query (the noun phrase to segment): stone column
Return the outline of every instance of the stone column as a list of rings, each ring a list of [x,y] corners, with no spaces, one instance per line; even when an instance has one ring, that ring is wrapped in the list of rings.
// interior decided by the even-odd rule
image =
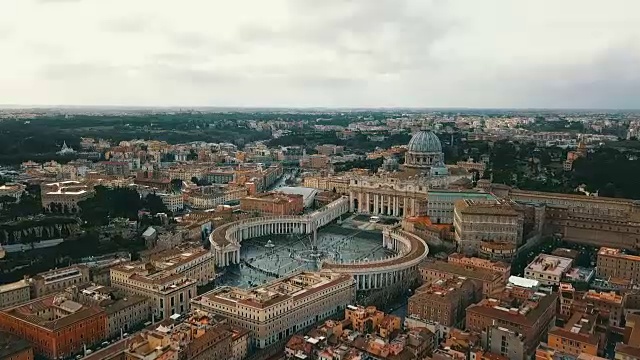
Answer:
[[[403,217],[407,217],[408,215],[407,198],[408,197],[403,197]]]
[[[366,195],[366,209],[365,213],[369,214],[370,212],[370,202],[371,198],[370,193],[367,192]]]
[[[378,194],[374,194],[373,197],[373,214],[376,215],[378,214],[378,200],[379,196]]]
[[[350,191],[349,194],[349,206],[350,212],[353,212],[354,210],[354,196],[352,191]]]
[[[411,201],[411,214],[412,216],[416,216],[417,215],[416,206],[416,202],[415,198],[412,198]]]

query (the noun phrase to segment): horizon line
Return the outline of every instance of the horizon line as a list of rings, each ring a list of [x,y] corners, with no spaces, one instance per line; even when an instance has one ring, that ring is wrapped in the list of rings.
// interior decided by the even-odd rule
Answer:
[[[236,106],[202,105],[187,106],[181,105],[67,105],[53,105],[31,104],[27,105],[15,104],[0,104],[0,110],[25,109],[133,109],[170,109],[188,111],[186,110],[205,109],[226,109],[249,110],[360,110],[358,111],[367,110],[486,110],[519,111],[612,111],[624,112],[629,111],[640,111],[640,108],[608,108],[604,107],[600,108],[560,107],[483,107],[451,106],[435,107],[423,106],[338,106],[334,107],[330,106]]]

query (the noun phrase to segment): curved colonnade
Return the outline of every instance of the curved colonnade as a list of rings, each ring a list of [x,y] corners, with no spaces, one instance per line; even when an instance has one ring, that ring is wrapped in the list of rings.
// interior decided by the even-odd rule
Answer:
[[[342,197],[319,210],[311,214],[298,216],[274,216],[253,218],[236,221],[216,228],[210,235],[211,250],[215,256],[217,266],[222,267],[240,262],[240,244],[243,240],[255,237],[282,234],[311,234],[317,229],[329,223],[349,211],[349,197]],[[396,228],[388,227],[383,230],[383,247],[395,251],[396,255],[384,259],[365,261],[355,261],[347,263],[342,263],[325,260],[322,264],[322,271],[338,272],[352,275],[356,281],[358,290],[370,290],[383,288],[404,281],[410,281],[416,277],[418,264],[428,255],[428,246],[419,236]]]
[[[260,217],[241,220],[229,223],[216,228],[210,235],[211,251],[215,254],[216,265],[220,267],[240,263],[240,244],[243,240],[256,237],[279,234],[311,234],[316,229],[328,224],[349,210],[349,201],[347,197],[341,197],[319,210],[307,215],[289,215]]]
[[[345,263],[338,263],[325,261],[322,266],[322,271],[327,271],[351,274],[355,278],[357,285],[357,290],[372,290],[385,288],[399,282],[410,282],[418,275],[418,264],[427,257],[429,248],[426,243],[419,236],[397,228],[388,227],[383,230],[383,246],[388,249],[395,251],[397,255],[390,258],[377,260]]]

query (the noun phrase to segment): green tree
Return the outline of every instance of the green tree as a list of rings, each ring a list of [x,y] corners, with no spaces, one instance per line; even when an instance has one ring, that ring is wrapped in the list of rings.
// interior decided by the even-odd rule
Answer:
[[[182,180],[180,179],[172,179],[171,182],[171,186],[174,192],[175,191],[180,191],[182,187]]]
[[[163,213],[170,214],[170,212],[159,196],[155,194],[148,194],[144,199],[144,208],[148,210],[152,215],[159,213]]]

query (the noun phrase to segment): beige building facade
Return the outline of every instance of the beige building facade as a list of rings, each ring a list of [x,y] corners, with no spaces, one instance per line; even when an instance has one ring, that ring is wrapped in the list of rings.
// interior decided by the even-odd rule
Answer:
[[[74,286],[79,286],[90,282],[90,270],[87,266],[81,265],[76,265],[58,269],[56,269],[41,273],[31,278],[32,297],[36,298],[64,290],[68,287]]]
[[[192,306],[198,309],[227,317],[230,323],[252,331],[252,346],[259,348],[263,348],[284,339],[302,329],[332,315],[342,312],[355,298],[355,282],[352,276],[342,274],[302,272],[254,289],[246,289],[223,287],[204,294],[193,299]]]
[[[601,247],[597,255],[597,274],[599,277],[608,278],[625,279],[629,280],[634,284],[640,283],[640,256],[625,254],[621,249]]]
[[[454,219],[455,238],[459,253],[475,255],[479,253],[482,242],[491,242],[496,243],[511,244],[517,247],[521,244],[523,235],[524,219],[524,215],[515,209],[513,204],[501,201],[479,201],[466,199],[455,202]]]
[[[75,181],[63,181],[65,182],[50,183],[41,186],[41,202],[44,209],[51,211],[57,211],[57,210],[70,212],[79,211],[78,203],[91,197],[95,194],[93,188],[81,182]],[[59,205],[60,208],[56,210]]]
[[[30,285],[29,281],[24,279],[16,282],[11,283],[3,285],[0,285],[0,309],[25,302],[31,300],[30,293]]]
[[[182,275],[157,270],[151,264],[145,263],[127,263],[111,268],[111,286],[122,290],[129,294],[137,295],[147,297],[151,300],[151,305],[152,313],[157,320],[165,319],[174,314],[183,314],[189,311],[190,300],[197,295],[196,281],[188,278]]]
[[[201,247],[176,248],[165,250],[150,257],[150,263],[157,269],[169,273],[182,275],[189,279],[195,280],[198,286],[206,285],[214,278],[215,270],[215,261],[214,254],[208,250]]]

